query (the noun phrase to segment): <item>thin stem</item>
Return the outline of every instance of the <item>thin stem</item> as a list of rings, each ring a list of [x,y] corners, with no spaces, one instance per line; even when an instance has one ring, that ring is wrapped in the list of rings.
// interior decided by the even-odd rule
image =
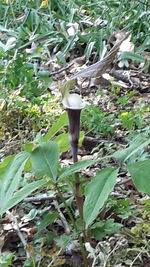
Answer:
[[[11,1],[10,0],[10,4],[9,2],[11,11],[14,21],[15,25],[17,25],[15,14],[13,8]]]
[[[83,196],[80,192],[80,181],[79,174],[77,173],[75,173],[75,196],[77,204],[77,205],[79,212],[80,217],[83,224]]]
[[[54,184],[55,187],[58,193],[58,195],[63,203],[64,203],[64,205],[67,211],[71,221],[72,221],[73,227],[77,234],[78,234],[78,238],[80,246],[81,251],[82,253],[84,264],[85,267],[88,267],[88,262],[87,255],[84,244],[83,243],[82,237],[81,236],[79,232],[78,231],[75,221],[71,212],[70,209],[69,209],[65,199],[57,184]]]
[[[74,228],[76,231],[77,233],[77,227],[73,216],[72,213],[69,208],[64,197],[63,196],[63,195],[57,184],[54,184],[55,187],[58,193],[58,195],[63,203],[66,209],[72,223]]]
[[[82,193],[81,192],[81,184],[80,180],[79,173],[75,173],[74,175],[75,179],[75,196],[77,207],[78,208],[80,217],[83,230],[83,239],[80,235],[80,233],[78,236],[81,250],[84,264],[85,267],[91,266],[91,264],[90,259],[87,258],[87,254],[88,255],[84,245],[85,242],[89,242],[91,241],[90,239],[89,230],[85,228],[85,222],[83,216],[83,211],[84,197]],[[75,143],[73,147],[73,159],[74,163],[78,161],[77,155],[78,143],[78,142]]]
[[[68,235],[72,234],[71,233],[70,225],[68,223],[64,215],[60,209],[59,204],[56,199],[55,201],[54,199],[53,203],[55,207],[59,214],[61,220],[63,224],[65,229],[65,233]]]

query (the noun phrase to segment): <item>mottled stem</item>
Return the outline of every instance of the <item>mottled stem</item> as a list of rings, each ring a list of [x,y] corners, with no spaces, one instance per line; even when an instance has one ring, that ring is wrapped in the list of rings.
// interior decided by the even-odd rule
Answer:
[[[74,109],[67,109],[69,120],[69,121],[70,141],[72,154],[74,163],[78,161],[78,156],[77,158],[78,150],[78,145],[80,129],[80,120],[81,108],[80,110]],[[81,191],[80,180],[79,173],[75,173],[75,196],[76,202],[80,217],[83,229],[83,234],[84,238],[83,243],[89,241],[89,238],[88,231],[85,230],[85,223],[83,217],[83,209],[84,199],[83,195]],[[86,267],[91,266],[91,264],[88,259],[87,257],[87,253],[85,249],[84,245],[82,245],[82,250],[84,265]]]
[[[77,162],[78,161],[77,157],[78,149],[78,145],[80,129],[80,118],[81,110],[67,109],[69,119],[69,123],[70,139],[71,149],[73,157],[73,162]]]

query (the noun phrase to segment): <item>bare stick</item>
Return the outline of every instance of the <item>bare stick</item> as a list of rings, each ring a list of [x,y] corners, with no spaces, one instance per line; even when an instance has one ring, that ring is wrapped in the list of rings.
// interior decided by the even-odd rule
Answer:
[[[59,205],[56,199],[55,201],[54,199],[53,203],[55,207],[58,212],[60,217],[65,229],[65,233],[68,235],[72,234],[71,233],[71,230],[69,225],[65,217],[61,211],[59,207]]]
[[[54,196],[41,196],[37,197],[30,197],[24,198],[23,202],[40,202],[48,200],[52,201],[56,199],[56,197]]]
[[[26,254],[27,258],[30,258],[30,254],[27,249],[27,243],[23,235],[20,230],[17,219],[16,218],[11,212],[7,211],[6,213],[12,221],[14,225],[14,231],[15,229],[23,245],[26,252]]]
[[[68,69],[75,63],[72,63],[67,66],[57,71],[51,72],[50,75],[55,75],[67,70]]]

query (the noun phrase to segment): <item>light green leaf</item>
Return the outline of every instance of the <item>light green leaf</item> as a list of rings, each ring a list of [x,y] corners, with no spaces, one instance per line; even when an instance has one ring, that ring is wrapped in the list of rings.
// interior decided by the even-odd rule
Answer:
[[[121,150],[120,150],[116,152],[111,156],[113,156],[121,163],[125,162],[126,161],[134,154],[141,149],[142,149],[150,143],[150,138],[145,137],[147,136],[142,135],[138,135],[131,143],[129,147],[125,149]]]
[[[29,158],[26,163],[24,169],[25,172],[30,172],[32,169],[31,158]]]
[[[70,146],[69,138],[69,134],[67,133],[63,133],[59,135],[55,138],[54,137],[54,141],[58,144],[60,152],[64,152],[68,150],[69,150]]]
[[[74,87],[75,81],[76,80],[68,80],[64,85],[64,86],[60,88],[61,94],[62,94],[62,98],[64,98],[69,92],[71,88],[72,90],[73,85]]]
[[[82,146],[83,141],[85,136],[85,132],[84,131],[80,131],[79,142],[79,146]]]
[[[6,171],[6,167],[8,166],[15,156],[16,155],[12,155],[7,157],[1,162],[0,163],[0,179],[4,178],[3,177],[2,174]]]
[[[45,180],[41,179],[43,180],[35,181],[33,182],[28,184],[14,194],[9,200],[6,204],[6,205],[3,206],[3,213],[17,204],[21,201],[26,197],[31,194],[31,193],[44,185],[46,185],[46,184]]]
[[[60,50],[58,53],[57,51],[56,57],[57,59],[65,65],[66,65],[66,60],[64,55]]]
[[[89,43],[88,44],[85,50],[85,54],[87,59],[91,58],[90,57],[95,44],[95,41]]]
[[[47,141],[53,137],[61,128],[68,124],[68,119],[67,112],[64,112],[54,124],[47,133],[44,137],[45,141]]]
[[[54,179],[52,180],[56,180],[57,176],[57,172],[59,156],[59,152],[57,143],[52,141],[48,141],[50,142],[45,142],[38,145],[31,153],[32,168],[34,172],[37,176],[49,176],[47,177]]]
[[[127,168],[129,172],[131,175],[133,181],[136,187],[139,191],[147,194],[150,195],[150,160],[146,160],[142,161],[133,163],[127,165]]]
[[[91,225],[98,215],[100,210],[103,206],[109,195],[113,189],[116,182],[117,175],[118,171],[118,169],[114,168],[106,168],[97,173],[97,174],[87,186],[85,192],[85,200],[83,210],[83,214],[87,229],[89,225]]]
[[[143,43],[144,44],[142,44],[138,47],[136,51],[139,53],[145,52],[143,51],[146,50],[150,45],[150,36],[147,36]]]
[[[109,235],[119,231],[119,230],[123,225],[119,223],[115,223],[114,220],[115,219],[110,219],[103,221],[99,221],[92,225],[91,230],[91,234],[97,239],[95,240],[99,240],[99,241],[103,239],[106,235]]]
[[[28,152],[32,152],[33,146],[34,148],[34,143],[32,142],[26,142],[24,145],[24,150]]]
[[[7,267],[12,265],[12,262],[14,255],[13,253],[3,252],[4,253],[0,253],[0,267]]]
[[[59,215],[59,213],[50,213],[52,214],[47,214],[41,221],[39,227],[38,225],[38,230],[41,231],[43,230],[55,220]]]
[[[64,178],[73,174],[74,173],[78,172],[83,169],[87,167],[95,164],[99,162],[101,160],[99,159],[95,160],[85,160],[74,163],[71,167],[68,168],[62,173],[61,174],[58,178],[58,180],[60,180]]]
[[[38,77],[39,77],[44,81],[47,83],[48,83],[52,82],[52,78],[48,76],[50,75],[49,71],[40,71],[37,73]]]
[[[124,59],[129,59],[140,62],[144,62],[146,59],[142,56],[138,54],[130,52],[122,52],[120,56],[121,59],[126,60]]]
[[[22,172],[27,161],[30,155],[28,152],[22,152],[18,154],[13,158],[7,158],[5,162],[3,164],[7,161],[8,165],[6,164],[3,169],[0,173],[0,203],[2,203],[4,204],[0,206],[0,214],[2,215],[4,208],[4,206],[6,206],[8,202],[12,197],[14,193],[14,191],[18,189],[19,184],[21,177]]]
[[[70,149],[70,145],[69,134],[67,133],[63,133],[59,135],[55,138],[54,139],[55,143],[56,141],[59,147],[60,152],[64,152],[69,150]],[[82,130],[80,133],[79,144],[79,146],[81,146],[84,138],[84,133]]]

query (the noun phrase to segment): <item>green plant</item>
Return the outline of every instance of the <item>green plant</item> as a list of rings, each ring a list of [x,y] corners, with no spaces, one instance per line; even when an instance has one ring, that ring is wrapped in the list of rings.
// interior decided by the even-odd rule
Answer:
[[[136,217],[136,215],[140,212],[135,209],[136,205],[133,204],[130,200],[131,199],[117,199],[113,197],[110,196],[107,201],[106,204],[105,209],[106,207],[106,211],[112,210],[116,215],[117,213],[117,216],[123,220],[127,219],[129,217]]]
[[[11,266],[13,258],[14,257],[13,253],[9,253],[5,254],[6,253],[1,253],[0,258],[0,266],[2,267],[6,267]]]
[[[82,127],[86,129],[88,131],[90,131],[94,133],[99,133],[102,135],[109,135],[114,132],[113,124],[114,114],[110,114],[107,112],[100,111],[100,107],[91,105],[84,108],[81,118]]]
[[[139,129],[143,127],[145,123],[147,116],[148,116],[149,108],[146,107],[146,106],[136,108],[132,110],[126,111],[122,111],[121,114],[120,113],[118,117],[121,121],[121,123],[123,127],[128,129],[131,130]],[[140,102],[139,105],[140,107]]]
[[[97,228],[91,228],[93,224],[113,188],[115,184],[118,171],[118,168],[105,168],[98,172],[96,176],[85,186],[81,182],[80,187],[81,193],[85,196],[85,200],[83,204],[83,218],[79,218],[86,224],[79,228],[78,219],[80,219],[73,214],[71,210],[63,196],[61,186],[62,183],[67,184],[74,193],[74,189],[75,178],[69,179],[70,176],[76,177],[76,173],[86,167],[96,163],[104,159],[92,160],[87,160],[75,163],[71,166],[64,169],[59,166],[59,151],[57,143],[53,141],[45,141],[44,137],[40,137],[36,143],[27,143],[25,146],[25,152],[22,152],[15,156],[7,157],[0,165],[0,175],[1,190],[0,194],[2,201],[6,204],[2,206],[0,211],[1,215],[6,211],[18,203],[25,197],[38,188],[43,186],[52,187],[56,194],[58,194],[68,213],[69,219],[68,223],[76,233],[80,241],[81,248],[85,258],[84,242],[82,240],[83,231],[91,230]],[[134,139],[129,147],[121,151],[116,152],[112,156],[119,160],[129,171],[136,186],[141,191],[150,194],[149,188],[147,187],[147,183],[149,175],[150,162],[149,159],[137,162],[132,162],[131,159],[137,151],[148,145],[150,141],[147,134],[140,134]],[[37,176],[36,181],[27,184],[20,189],[20,181],[22,180],[21,175],[23,170],[32,170],[33,173]],[[48,134],[46,138],[54,136],[58,129],[59,128],[64,125],[64,120],[61,119],[52,129]],[[47,216],[41,224],[39,230],[42,230],[45,224],[48,225],[52,220],[58,216],[54,213]],[[100,223],[101,227],[106,227],[104,223]],[[129,163],[125,164],[129,159],[130,159]]]
[[[92,225],[91,229],[91,233],[96,239],[100,241],[101,240],[107,235],[114,234],[112,233],[118,232],[118,231],[123,225],[119,223],[115,223],[114,220],[115,219],[107,219],[109,220],[101,221],[97,222]]]
[[[48,127],[49,122],[40,123],[40,119],[45,120],[47,113],[42,117],[40,110],[44,101],[48,101],[47,96],[42,97],[47,91],[47,87],[52,80],[49,72],[41,67],[41,62],[48,62],[54,53],[59,62],[66,64],[66,59],[73,50],[77,51],[77,55],[81,55],[85,49],[86,58],[95,60],[95,57],[103,57],[108,49],[105,45],[107,36],[122,28],[133,33],[133,41],[140,45],[135,53],[122,53],[119,57],[127,62],[128,59],[145,63],[145,58],[139,54],[149,48],[149,38],[148,33],[149,27],[148,0],[143,0],[139,3],[135,1],[100,1],[86,0],[60,1],[48,1],[47,6],[42,6],[40,0],[30,1],[18,0],[14,2],[10,1],[2,4],[0,12],[2,25],[0,28],[2,32],[2,40],[0,44],[0,76],[1,80],[0,85],[2,96],[6,99],[14,91],[20,96],[10,103],[26,117],[35,124],[36,131],[43,125]],[[42,213],[42,219],[39,224],[35,242],[39,242],[44,232],[47,246],[57,240],[57,246],[60,246],[60,252],[70,242],[75,239],[79,241],[85,267],[88,263],[85,243],[91,242],[91,236],[101,240],[105,236],[119,230],[121,226],[111,219],[101,222],[98,216],[115,184],[120,166],[128,170],[132,177],[134,183],[139,191],[150,194],[147,184],[149,179],[150,163],[148,156],[144,149],[149,143],[149,134],[140,134],[132,138],[128,148],[116,152],[111,156],[116,159],[114,168],[107,162],[107,168],[103,168],[89,182],[80,177],[79,171],[86,167],[104,160],[106,165],[108,157],[96,160],[76,162],[71,167],[61,168],[59,152],[67,151],[70,147],[68,133],[62,132],[62,128],[67,125],[67,117],[64,113],[60,118],[48,131],[45,136],[39,133],[32,142],[27,142],[24,146],[24,152],[5,158],[0,164],[0,199],[4,204],[0,209],[1,215],[18,203],[35,190],[39,188],[51,189],[58,198],[59,206],[64,210],[65,221],[63,225],[65,234],[59,237],[52,231],[43,231],[59,217],[61,220],[61,212]],[[113,121],[116,115],[100,111],[99,107],[86,107],[82,114],[82,126],[88,131],[109,136],[114,132]],[[118,116],[124,128],[133,130],[142,126],[145,115],[145,110],[139,110],[127,111],[125,107],[132,95],[128,93],[125,97],[118,99],[117,104],[124,106]],[[74,161],[77,161],[77,153],[79,133],[79,116],[74,131],[70,126],[71,140],[71,145]],[[127,208],[128,202],[118,202],[114,209],[125,218],[134,211]],[[28,259],[24,266],[35,266],[36,261]],[[70,199],[64,199],[64,193],[69,193],[74,205],[70,205]],[[17,114],[11,113],[11,120],[18,120]],[[84,133],[80,133],[79,145],[83,141]],[[11,43],[10,36],[17,38]],[[9,120],[10,117],[5,117],[2,121]],[[122,208],[127,212],[122,215]],[[114,89],[119,92],[120,88]],[[146,68],[150,65],[148,61]],[[36,212],[31,215],[35,216]]]

